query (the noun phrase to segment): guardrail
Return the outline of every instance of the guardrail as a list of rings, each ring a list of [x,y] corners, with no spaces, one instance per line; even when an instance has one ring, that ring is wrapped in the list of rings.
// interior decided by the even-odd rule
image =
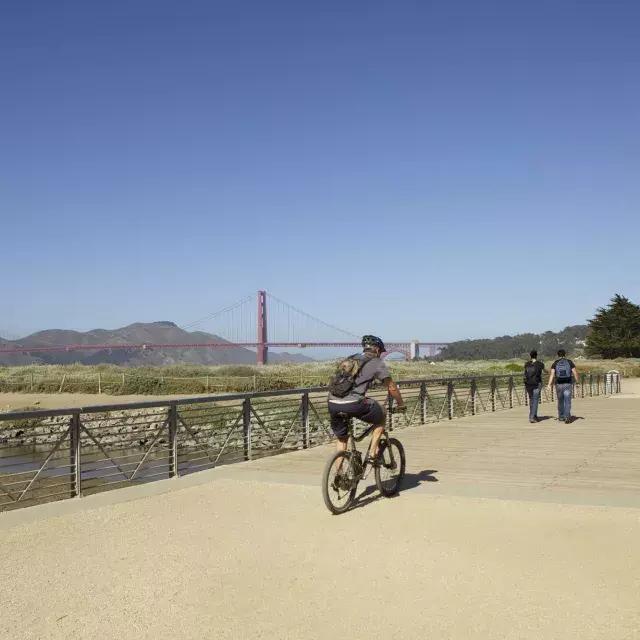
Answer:
[[[326,402],[326,387],[315,387],[264,392],[223,394],[213,396],[86,407],[82,408],[28,411],[0,414],[0,511],[72,497],[84,496],[110,489],[184,475],[217,466],[315,446],[332,439]],[[409,411],[405,414],[386,414],[391,429],[527,405],[527,395],[518,375],[408,380],[398,382]],[[574,394],[583,397],[620,392],[620,375],[584,376],[574,387]],[[370,395],[392,408],[393,401],[384,390],[373,390]],[[554,401],[553,392],[543,388],[541,402]]]

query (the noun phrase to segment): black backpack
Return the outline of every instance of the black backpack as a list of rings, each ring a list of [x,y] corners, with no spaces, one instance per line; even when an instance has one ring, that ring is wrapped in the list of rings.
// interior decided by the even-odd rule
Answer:
[[[524,372],[524,381],[525,385],[531,386],[535,386],[539,383],[538,378],[538,369],[533,361],[528,361],[530,362],[525,363]]]
[[[559,379],[570,379],[572,374],[571,373],[571,367],[569,362],[567,358],[562,358],[556,362],[556,377]]]
[[[355,354],[343,360],[338,365],[336,371],[330,381],[328,387],[330,393],[334,396],[340,398],[344,398],[351,392],[355,385],[355,381],[364,366],[371,358],[360,354]]]

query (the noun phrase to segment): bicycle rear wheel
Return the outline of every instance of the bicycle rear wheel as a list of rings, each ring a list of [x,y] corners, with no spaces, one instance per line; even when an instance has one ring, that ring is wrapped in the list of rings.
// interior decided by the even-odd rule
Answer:
[[[404,449],[400,441],[394,438],[388,438],[381,441],[378,456],[379,463],[375,468],[375,479],[378,489],[383,496],[389,497],[397,493],[405,473],[405,468],[406,462]]]
[[[322,491],[325,504],[330,511],[334,514],[340,514],[346,511],[351,505],[355,497],[358,481],[352,465],[350,452],[341,451],[335,453],[327,462],[324,471],[322,481]]]

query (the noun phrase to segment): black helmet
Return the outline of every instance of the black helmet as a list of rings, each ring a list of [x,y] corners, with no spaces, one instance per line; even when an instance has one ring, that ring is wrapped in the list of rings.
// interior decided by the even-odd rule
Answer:
[[[372,346],[377,347],[382,353],[386,350],[383,342],[380,338],[373,335],[364,335],[362,338],[362,345],[365,349]]]

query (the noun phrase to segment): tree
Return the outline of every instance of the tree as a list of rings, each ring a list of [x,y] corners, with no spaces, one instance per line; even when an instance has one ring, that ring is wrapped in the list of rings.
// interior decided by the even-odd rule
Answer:
[[[592,355],[598,355],[604,358],[629,357],[640,357],[640,306],[633,303],[627,298],[619,294],[615,294],[607,308],[599,308],[593,319],[589,321],[590,332],[587,338],[587,354]]]
[[[438,359],[456,359],[460,360],[528,358],[528,354],[531,349],[536,349],[541,357],[550,357],[555,356],[558,349],[562,347],[572,354],[581,353],[588,330],[588,325],[575,325],[566,327],[560,332],[554,332],[548,331],[542,334],[520,334],[513,336],[508,335],[489,339],[464,340],[450,343],[438,354]]]

